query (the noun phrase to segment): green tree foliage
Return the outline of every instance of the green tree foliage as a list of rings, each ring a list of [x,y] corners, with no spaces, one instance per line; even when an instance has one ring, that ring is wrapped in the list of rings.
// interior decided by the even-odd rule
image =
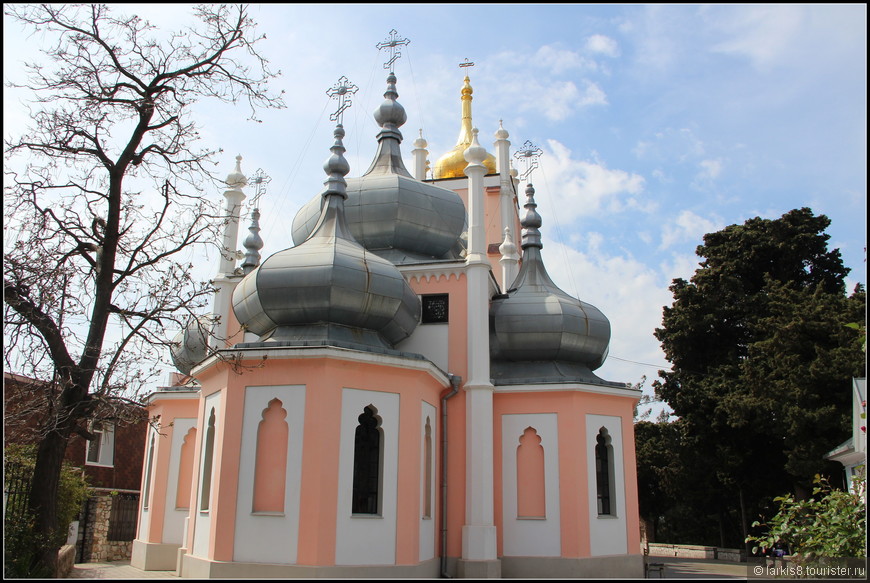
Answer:
[[[25,505],[8,500],[4,517],[4,576],[8,578],[29,577],[54,577],[47,565],[40,565],[35,561],[37,549],[44,546],[59,547],[66,541],[68,525],[80,514],[83,504],[88,496],[88,483],[80,468],[64,463],[60,477],[58,491],[58,527],[46,537],[35,530],[35,519],[31,510]],[[7,469],[15,468],[16,472],[25,475],[32,474],[36,457],[36,450],[34,446],[13,446],[6,447],[4,454],[4,462]],[[15,492],[13,496],[21,496],[24,492]]]
[[[672,505],[673,494],[678,490],[678,483],[683,470],[679,457],[679,428],[677,423],[640,421],[634,426],[636,443],[637,471],[640,516],[646,521],[649,529],[647,535],[650,541],[655,542],[661,533],[661,522],[664,516]]]
[[[753,527],[767,527],[764,536],[747,536],[747,541],[755,544],[754,551],[773,548],[777,543],[784,543],[792,555],[803,563],[812,563],[821,558],[862,557],[866,556],[866,477],[855,478],[852,491],[846,491],[833,488],[825,477],[815,475],[813,493],[809,499],[799,500],[792,494],[775,498],[780,510],[767,524],[753,523]]]
[[[655,332],[673,369],[660,372],[661,380],[652,383],[658,398],[667,403],[683,425],[682,463],[694,473],[703,472],[708,481],[707,498],[724,505],[723,516],[740,515],[742,541],[747,534],[749,517],[765,511],[775,495],[788,490],[808,491],[814,474],[832,470],[822,455],[846,438],[849,430],[850,379],[863,373],[864,359],[857,332],[846,324],[863,320],[867,297],[860,285],[851,296],[846,296],[844,279],[849,270],[844,266],[838,249],[827,249],[829,219],[804,208],[793,210],[774,220],[755,218],[707,235],[696,253],[704,259],[689,282],[679,278],[672,283],[673,305],[664,309],[662,327]],[[678,496],[681,505],[693,504],[691,496]],[[709,513],[709,506],[692,510]]]

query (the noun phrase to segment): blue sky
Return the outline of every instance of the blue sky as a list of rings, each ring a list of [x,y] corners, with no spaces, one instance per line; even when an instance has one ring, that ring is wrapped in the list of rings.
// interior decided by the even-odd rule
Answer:
[[[773,218],[804,205],[832,219],[830,246],[839,248],[851,272],[849,286],[866,281],[866,5],[666,5],[268,4],[249,7],[266,38],[259,49],[282,74],[274,86],[286,90],[287,109],[261,113],[262,124],[246,121],[247,110],[201,101],[194,113],[207,146],[225,149],[218,161],[228,174],[238,153],[249,177],[260,167],[272,178],[261,204],[265,257],[291,245],[290,222],[297,209],[321,190],[331,137],[330,102],[325,93],[343,74],[360,88],[344,121],[351,176],[365,172],[375,151],[377,127],[371,114],[384,97],[386,57],[375,48],[394,29],[409,41],[396,65],[399,97],[408,114],[403,152],[410,168],[412,143],[422,128],[433,162],[455,144],[459,128],[459,93],[464,72],[457,65],[467,57],[476,64],[469,72],[474,90],[473,121],[489,151],[501,119],[515,149],[528,140],[545,151],[532,178],[543,221],[544,258],[553,278],[563,289],[600,308],[613,323],[611,357],[598,372],[605,379],[635,383],[668,366],[653,333],[672,297],[667,288],[674,277],[690,278],[698,263],[694,251],[705,233],[757,216]],[[190,18],[187,5],[125,5],[117,9],[140,14],[162,28],[174,28]],[[16,77],[23,40],[4,18],[4,78]],[[4,101],[4,135],[9,135],[25,119],[7,91]]]

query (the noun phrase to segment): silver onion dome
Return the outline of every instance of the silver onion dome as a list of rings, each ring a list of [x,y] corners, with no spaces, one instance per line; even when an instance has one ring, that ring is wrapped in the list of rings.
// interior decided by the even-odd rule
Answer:
[[[204,360],[208,354],[208,340],[212,327],[212,318],[208,316],[201,316],[191,320],[172,340],[170,348],[170,354],[173,364],[179,372],[189,375],[193,367]]]
[[[419,321],[421,309],[419,299],[393,264],[376,256],[357,243],[347,226],[344,211],[346,197],[344,176],[349,171],[342,142],[344,131],[340,124],[335,131],[335,143],[331,150],[333,154],[323,166],[328,175],[322,212],[310,236],[296,246],[273,254],[240,282],[233,294],[233,308],[239,322],[263,339],[290,344],[328,344],[371,350],[392,349],[395,344],[410,335]]]
[[[609,321],[596,307],[572,297],[555,285],[548,274],[541,257],[542,244],[539,228],[542,223],[534,198],[534,187],[530,184],[527,188],[526,214],[521,223],[523,227],[522,238],[523,257],[521,269],[508,293],[494,298],[490,309],[492,373],[496,384],[568,381],[606,383],[591,373],[603,364],[608,352],[611,331]]]
[[[378,135],[378,150],[370,167],[362,177],[348,179],[345,212],[347,223],[354,238],[367,249],[396,264],[443,259],[457,259],[463,247],[461,239],[467,222],[465,206],[460,197],[453,191],[414,179],[404,166],[400,149],[402,135],[398,128],[408,119],[404,109],[397,101],[396,76],[391,72],[388,77],[384,101],[373,114],[381,129]],[[323,202],[322,197],[316,197],[303,206],[294,219],[292,229],[294,243],[299,244],[312,233],[321,213]]]

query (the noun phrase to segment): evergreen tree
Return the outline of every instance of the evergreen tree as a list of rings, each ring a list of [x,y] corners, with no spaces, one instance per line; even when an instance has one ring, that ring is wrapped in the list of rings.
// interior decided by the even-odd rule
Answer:
[[[742,541],[753,518],[766,509],[775,495],[793,488],[807,492],[814,474],[832,470],[821,456],[848,436],[850,407],[850,378],[862,375],[864,359],[857,332],[846,324],[862,320],[867,299],[860,285],[850,297],[845,296],[845,268],[838,249],[828,250],[828,218],[804,208],[793,210],[774,220],[755,218],[707,235],[696,253],[704,260],[689,282],[679,279],[673,281],[674,304],[664,308],[663,326],[655,331],[673,368],[653,384],[658,398],[668,403],[685,428],[681,462],[694,472],[705,472],[710,480],[709,498],[722,505],[722,515],[739,515]],[[681,504],[692,504],[692,497],[680,496]],[[709,506],[694,512],[709,512]]]

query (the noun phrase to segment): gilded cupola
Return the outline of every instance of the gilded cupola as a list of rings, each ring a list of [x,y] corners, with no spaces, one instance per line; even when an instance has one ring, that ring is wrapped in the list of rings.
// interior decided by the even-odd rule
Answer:
[[[468,164],[464,156],[464,152],[472,144],[472,96],[473,90],[468,76],[466,76],[461,92],[461,110],[462,116],[460,130],[456,146],[438,159],[433,168],[433,175],[435,179],[454,178],[465,178],[464,170]],[[483,163],[487,170],[487,174],[497,173],[495,156],[488,153]]]

